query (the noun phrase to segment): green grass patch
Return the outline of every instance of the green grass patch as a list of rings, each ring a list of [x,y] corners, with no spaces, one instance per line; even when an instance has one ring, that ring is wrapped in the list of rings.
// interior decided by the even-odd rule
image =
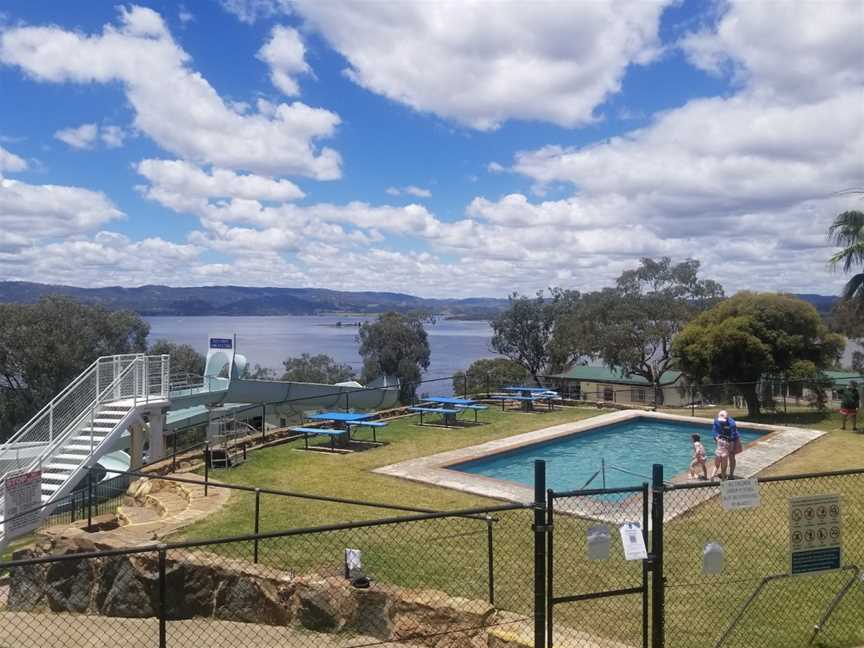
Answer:
[[[755,510],[724,512],[715,497],[665,525],[665,572],[667,579],[667,645],[686,648],[712,646],[739,607],[765,576],[788,571],[788,498],[795,495],[841,493],[844,507],[844,563],[864,566],[864,475],[762,484],[762,505]],[[601,414],[597,409],[564,409],[548,414],[502,413],[494,408],[480,415],[485,425],[452,430],[417,426],[415,418],[401,419],[378,431],[385,447],[346,456],[299,451],[302,441],[250,454],[249,462],[235,469],[211,473],[216,479],[249,485],[444,510],[458,509],[498,503],[491,500],[453,490],[370,473],[376,467]],[[489,595],[487,525],[483,520],[447,519],[335,531],[265,540],[258,547],[260,563],[284,572],[339,574],[344,547],[361,548],[369,574],[376,580],[417,588],[436,589],[473,599],[485,599]],[[807,645],[814,625],[846,575],[834,573],[781,580],[769,585],[725,645],[731,647],[788,648]],[[624,562],[615,528],[611,560],[596,563],[586,559],[586,530],[598,522],[562,515],[556,517],[554,567],[556,596],[638,586],[642,577],[640,562]],[[532,611],[533,547],[530,510],[496,513],[493,560],[496,604],[501,608],[529,615]],[[822,471],[864,466],[864,435],[841,431],[837,415],[806,412],[759,416],[758,423],[795,424],[826,430],[828,434],[771,467],[770,474],[785,474]],[[641,596],[632,595],[559,605],[556,609],[556,623],[633,646],[641,645]],[[392,516],[400,513],[355,506],[262,495],[262,532]],[[864,587],[859,581],[837,608],[815,645],[843,648],[864,644]],[[254,496],[234,494],[225,509],[187,529],[177,538],[204,539],[252,532]],[[702,549],[708,541],[720,542],[726,550],[726,567],[719,576],[701,574]],[[250,559],[254,548],[250,541],[202,549],[230,557]],[[698,496],[698,490],[667,493],[667,508],[677,499]],[[744,412],[732,412],[742,423],[748,420]]]

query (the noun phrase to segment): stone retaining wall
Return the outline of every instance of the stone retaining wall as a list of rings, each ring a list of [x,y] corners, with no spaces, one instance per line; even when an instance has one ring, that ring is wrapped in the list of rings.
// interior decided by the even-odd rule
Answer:
[[[354,589],[345,579],[312,575],[298,575],[202,551],[171,550],[166,565],[166,609],[169,620],[200,618],[303,628],[309,631],[371,636],[381,640],[399,641],[406,640],[439,648],[483,648],[513,645],[487,632],[486,628],[514,618],[482,601],[452,597],[441,591],[409,589],[375,582],[369,589]],[[113,617],[142,618],[158,616],[159,601],[158,564],[156,552],[47,563],[11,568],[7,606],[8,611],[69,612]],[[110,548],[76,537],[52,545],[17,551],[12,560],[32,559],[47,555],[67,555]]]

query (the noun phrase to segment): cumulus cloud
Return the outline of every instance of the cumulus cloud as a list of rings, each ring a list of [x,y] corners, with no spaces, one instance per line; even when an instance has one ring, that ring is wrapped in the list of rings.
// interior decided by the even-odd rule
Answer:
[[[95,123],[86,123],[76,127],[65,128],[54,133],[54,137],[75,149],[93,149],[100,141],[106,148],[117,148],[123,145],[126,135],[122,127],[111,125],[101,126]]]
[[[297,95],[301,92],[295,77],[302,74],[308,74],[312,71],[305,60],[305,47],[298,32],[293,28],[282,26],[275,26],[272,31],[269,39],[257,54],[258,58],[268,64],[270,68],[270,79],[274,86],[289,96]]]
[[[178,211],[190,211],[197,212],[213,198],[233,198],[280,202],[291,201],[305,196],[296,184],[284,179],[278,179],[250,174],[240,174],[224,169],[214,168],[209,173],[190,163],[179,160],[146,159],[137,164],[137,171],[151,183],[141,188],[142,193],[147,197],[162,203]]]
[[[278,13],[288,13],[290,10],[288,0],[221,0],[221,4],[224,9],[235,16],[242,22],[249,24],[253,23],[260,19],[272,17]]]
[[[724,5],[724,11],[716,25],[686,36],[681,44],[690,61],[702,69],[718,74],[730,71],[742,82],[761,93],[769,94],[785,100],[822,100],[831,97],[837,89],[859,86],[864,82],[864,39],[860,38],[864,13],[860,0],[833,0],[827,3],[780,0],[776,2],[753,2],[746,0],[735,0]]]
[[[423,198],[428,198],[432,196],[431,190],[413,185],[409,185],[404,187],[388,187],[384,192],[392,196],[408,195]]]
[[[105,83],[120,82],[135,113],[134,126],[165,149],[194,162],[211,164],[223,168],[269,174],[297,174],[325,180],[340,178],[341,157],[331,148],[317,149],[315,142],[320,138],[332,136],[340,120],[336,114],[298,102],[273,106],[271,112],[243,112],[226,103],[202,75],[191,68],[189,55],[176,44],[159,14],[148,8],[133,6],[120,9],[119,25],[106,25],[101,34],[87,35],[54,27],[16,27],[0,33],[0,61],[19,67],[34,79],[46,82]]]
[[[0,221],[6,234],[32,241],[79,234],[93,229],[111,221],[122,218],[123,214],[103,193],[77,187],[50,185],[35,185],[0,177]]]
[[[16,172],[25,171],[28,167],[27,162],[17,155],[0,146],[0,175],[4,172]]]
[[[497,3],[493,12],[487,3],[452,2],[359,3],[348,0],[299,0],[291,6],[350,62],[346,75],[362,87],[423,112],[430,112],[480,130],[492,130],[508,119],[541,120],[572,128],[596,120],[595,109],[617,91],[628,65],[650,61],[658,52],[658,22],[667,0],[636,2],[569,2],[543,3],[542,10],[532,3]]]
[[[151,283],[183,283],[186,268],[194,263],[202,250],[193,245],[172,243],[159,238],[150,238],[134,241],[119,233],[101,231],[91,237],[77,236],[60,241],[26,247],[13,254],[4,254],[0,247],[0,272],[10,280],[35,280],[48,283],[94,286],[119,285],[141,285]],[[184,268],[184,273],[178,273],[178,268]]]

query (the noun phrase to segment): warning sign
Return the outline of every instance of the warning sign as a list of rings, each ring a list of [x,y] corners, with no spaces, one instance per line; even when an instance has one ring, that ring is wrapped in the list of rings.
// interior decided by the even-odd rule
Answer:
[[[790,570],[792,574],[812,573],[840,569],[842,560],[842,523],[840,495],[820,495],[818,496],[794,497],[789,500],[790,532]]]
[[[3,483],[3,487],[0,495],[3,499],[4,505],[3,509],[4,533],[6,538],[10,539],[27,533],[38,527],[40,521],[39,510],[31,510],[41,506],[41,469],[31,472],[15,475],[7,475]]]
[[[759,485],[757,479],[753,479],[729,480],[722,482],[720,487],[721,497],[721,504],[724,510],[729,510],[744,509],[758,507],[760,503]]]

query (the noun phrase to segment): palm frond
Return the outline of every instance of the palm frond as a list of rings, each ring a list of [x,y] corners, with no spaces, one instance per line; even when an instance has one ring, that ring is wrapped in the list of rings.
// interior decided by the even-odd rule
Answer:
[[[840,298],[845,301],[855,299],[859,299],[864,303],[864,273],[858,273],[851,278],[845,285]]]

